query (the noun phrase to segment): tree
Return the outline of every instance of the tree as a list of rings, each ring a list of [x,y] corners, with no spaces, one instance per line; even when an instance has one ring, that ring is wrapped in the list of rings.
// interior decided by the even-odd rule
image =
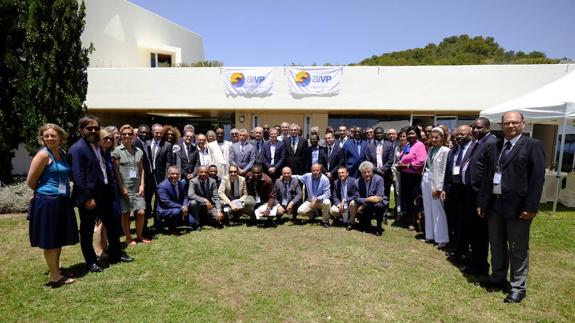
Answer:
[[[12,159],[14,156],[14,150],[22,140],[20,122],[17,121],[22,119],[16,108],[15,99],[18,95],[18,85],[20,78],[23,74],[22,47],[25,35],[22,19],[26,13],[25,0],[0,0],[0,30],[2,30],[0,38],[0,181],[4,183],[8,183],[12,182],[11,172],[12,168]]]
[[[544,53],[535,51],[528,54],[522,52],[506,51],[495,41],[493,37],[485,37],[479,36],[471,38],[467,35],[460,35],[445,38],[437,45],[431,43],[424,47],[389,53],[385,53],[379,56],[373,56],[353,65],[388,65],[392,66],[403,65],[462,65],[495,64],[548,64],[559,63],[560,60],[547,58]]]
[[[81,38],[85,23],[85,5],[83,1],[80,5],[76,0],[32,0],[27,2],[28,8],[25,23],[26,36],[23,45],[23,51],[24,67],[23,76],[18,83],[20,92],[16,100],[16,108],[19,112],[21,132],[29,152],[34,153],[39,145],[36,141],[38,127],[47,122],[59,124],[63,128],[72,136],[76,135],[78,119],[86,112],[85,102],[87,90],[87,68],[89,63],[88,54],[93,48],[91,44],[89,48],[82,47]]]

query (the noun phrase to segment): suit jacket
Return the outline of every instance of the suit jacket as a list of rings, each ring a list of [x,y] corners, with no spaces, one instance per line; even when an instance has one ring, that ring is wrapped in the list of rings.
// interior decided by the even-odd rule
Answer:
[[[200,152],[200,148],[196,148],[192,155],[190,163],[190,166],[193,166],[193,173],[194,175],[197,173],[195,172],[197,167],[201,166]],[[214,158],[213,154],[211,153],[209,149],[208,148],[209,160],[207,167],[208,166],[214,164],[216,164]]]
[[[437,152],[433,157],[432,163],[432,167],[430,168],[431,186],[433,191],[444,191],[444,185],[445,173],[448,156],[450,152],[449,147],[441,146]],[[430,154],[427,158],[429,159]]]
[[[215,142],[208,143],[207,146],[210,154],[213,158],[214,163],[218,168],[218,176],[222,177],[228,174],[228,170],[230,163],[230,151],[232,143],[228,141],[224,141],[221,147],[218,142],[214,141]]]
[[[181,178],[184,179],[186,178],[188,174],[193,174],[195,169],[195,164],[192,163],[192,159],[193,155],[196,150],[196,146],[189,145],[187,155],[185,148],[185,143],[177,144],[178,148],[179,146],[179,151],[175,155],[176,157],[175,164],[179,166],[181,170]]]
[[[145,180],[146,186],[147,186],[149,182],[153,180],[152,177],[151,159],[149,153],[147,146],[147,143],[136,137],[133,141],[133,146],[137,148],[140,148],[143,152],[143,156],[142,160],[143,164]]]
[[[232,144],[230,152],[230,165],[236,166],[241,170],[242,170],[246,173],[250,171],[253,166],[255,162],[255,147],[249,143],[246,142],[243,155],[241,152],[241,141]]]
[[[313,147],[311,146],[307,146],[304,150],[304,163],[305,167],[304,172],[311,172],[312,162],[312,157]],[[318,145],[317,147],[318,151],[318,158],[317,162],[323,166],[322,171],[324,171],[324,173],[327,166],[327,152],[325,148]]]
[[[105,198],[109,197],[113,199],[113,191],[114,175],[110,161],[111,157],[100,149],[98,150],[101,158],[104,162],[106,166],[106,172],[109,184],[105,184],[105,179],[100,167],[96,154],[89,143],[85,139],[81,138],[72,145],[68,151],[67,160],[70,167],[70,171],[71,179],[74,183],[73,187],[72,198],[78,207],[83,207],[84,203],[90,199]]]
[[[346,180],[347,186],[347,197],[345,200],[349,206],[350,202],[355,200],[357,196],[357,192],[356,179],[348,176]],[[332,184],[332,198],[333,204],[331,205],[339,206],[342,200],[341,187],[342,189],[342,181],[338,179]]]
[[[358,152],[357,146],[354,139],[350,139],[345,142],[343,147],[344,151],[345,165],[349,171],[349,175],[358,179],[359,175],[358,168],[361,162],[365,160],[365,152],[367,147],[367,143],[364,139],[360,141],[360,151]]]
[[[489,146],[487,145],[496,143],[498,139],[493,134],[488,134],[483,138],[476,143],[477,145],[472,155],[469,160],[469,164],[467,170],[465,174],[466,178],[466,185],[470,186],[473,190],[477,192],[480,190],[481,184],[484,180],[486,178],[484,172],[485,168],[486,148]]]
[[[295,152],[292,148],[291,144],[292,136],[283,139],[285,147],[285,166],[289,166],[292,170],[292,174],[300,175],[305,173],[304,168],[305,168],[304,161],[304,150],[308,145],[307,140],[301,137],[298,137],[298,143]]]
[[[218,195],[220,199],[224,205],[229,205],[234,198],[231,185],[231,181],[229,175],[227,175],[222,178],[222,181],[218,189]],[[242,176],[238,176],[239,199],[244,201],[248,194],[247,191],[245,178]]]
[[[326,162],[325,173],[331,173],[331,179],[337,179],[337,171],[339,167],[345,165],[344,154],[344,150],[340,148],[338,143],[334,141],[332,153],[328,155],[329,150],[326,146]]]
[[[206,179],[207,183],[207,189],[208,190],[204,191],[201,186],[199,177],[194,177],[190,182],[188,192],[188,196],[190,201],[195,201],[199,203],[203,203],[204,199],[208,199],[214,205],[217,210],[221,210],[221,205],[218,193],[218,188],[215,180],[209,177]]]
[[[302,193],[301,186],[298,180],[292,178],[288,185],[288,193],[289,191],[288,199],[287,203],[293,202],[293,205],[296,206],[301,203],[302,199]],[[275,182],[276,198],[277,196],[278,203],[282,204],[284,197],[286,194],[284,183],[281,179],[277,179]]]
[[[182,213],[181,206],[188,206],[189,203],[187,191],[187,182],[184,180],[177,181],[178,191],[177,195],[172,183],[167,178],[158,185],[157,192],[158,201],[157,212],[160,217],[169,217],[183,214]]]
[[[374,173],[369,185],[369,189],[368,189],[364,179],[360,177],[356,179],[357,192],[355,200],[356,205],[358,206],[366,204],[365,199],[371,196],[375,196],[375,195],[383,197],[382,204],[386,206],[389,204],[388,197],[385,196],[384,179],[380,176]]]
[[[461,175],[461,168],[460,171],[460,175],[453,175],[453,164],[459,149],[460,149],[460,146],[454,146],[448,154],[447,159],[445,172],[444,185],[444,191],[448,192],[451,188],[452,184],[462,184]],[[473,151],[474,142],[471,142],[465,154],[462,159],[460,166],[462,166],[469,161],[469,159]]]
[[[155,180],[156,187],[160,183],[166,178],[166,174],[167,168],[176,163],[173,159],[172,148],[172,144],[162,139],[159,143],[159,148],[154,162],[152,146],[153,146],[153,140],[149,140],[147,143],[147,150],[151,161],[153,177]]]
[[[271,179],[268,175],[262,173],[260,180],[256,180],[253,176],[246,177],[246,187],[249,195],[256,197],[256,182],[257,184],[257,195],[259,195],[262,204],[267,203],[270,208],[274,206],[276,195],[274,184]]]
[[[522,211],[537,212],[545,178],[545,154],[543,146],[540,141],[522,135],[509,153],[506,162],[500,165],[501,177],[501,192],[499,203],[495,203],[493,192],[493,179],[502,150],[504,140],[502,139],[495,143],[488,144],[486,150],[485,179],[481,186],[478,199],[480,208],[489,214],[493,207],[501,208],[497,210],[507,219],[518,219]]]
[[[391,178],[391,166],[393,165],[394,157],[394,152],[392,143],[386,140],[382,140],[382,167],[378,168],[377,165],[377,143],[368,143],[365,154],[366,160],[371,162],[374,166],[374,173],[375,173],[383,177]]]
[[[264,145],[267,141],[265,139],[261,139],[259,151],[257,148],[257,140],[253,139],[255,140],[250,140],[249,143],[253,145],[254,149],[255,159],[254,164],[263,164],[263,151]]]
[[[284,142],[277,140],[276,147],[274,157],[274,165],[272,166],[271,163],[272,158],[271,153],[271,146],[272,144],[270,140],[264,144],[262,165],[263,165],[265,170],[269,169],[270,167],[276,167],[276,172],[281,172],[281,170],[284,166],[285,162],[285,147]]]

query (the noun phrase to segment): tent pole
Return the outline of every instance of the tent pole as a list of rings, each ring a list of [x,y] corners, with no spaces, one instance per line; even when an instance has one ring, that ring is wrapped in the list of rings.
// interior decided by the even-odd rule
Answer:
[[[553,205],[552,215],[555,216],[558,199],[558,196],[561,183],[561,174],[563,158],[564,148],[566,133],[566,126],[568,117],[567,104],[565,102],[565,112],[562,129],[562,135],[560,147],[559,160],[557,169],[556,180],[556,186]]]

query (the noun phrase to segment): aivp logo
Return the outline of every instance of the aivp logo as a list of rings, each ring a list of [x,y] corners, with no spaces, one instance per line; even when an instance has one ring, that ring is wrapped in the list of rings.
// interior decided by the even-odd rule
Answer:
[[[316,75],[312,77],[307,71],[301,71],[297,73],[295,77],[295,81],[298,86],[303,87],[307,86],[310,82],[319,83],[326,83],[331,81],[332,80],[332,76],[326,75]]]
[[[231,75],[230,80],[232,86],[237,88],[241,87],[245,84],[259,84],[263,82],[266,78],[265,76],[247,76],[247,77],[242,73],[236,72]]]

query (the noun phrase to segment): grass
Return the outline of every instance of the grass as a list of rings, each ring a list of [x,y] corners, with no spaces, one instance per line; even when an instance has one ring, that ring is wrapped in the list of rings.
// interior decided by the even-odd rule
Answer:
[[[289,222],[275,229],[239,226],[221,230],[209,229],[180,236],[161,236],[148,245],[138,245],[127,250],[137,262],[112,266],[101,273],[82,276],[72,285],[53,290],[43,286],[47,279],[45,262],[39,249],[29,247],[27,223],[22,215],[0,218],[0,317],[2,321],[314,321],[497,321],[575,321],[575,212],[563,211],[554,217],[543,211],[532,224],[530,273],[528,285],[528,296],[523,303],[516,305],[504,304],[502,292],[489,293],[476,286],[447,261],[444,253],[416,239],[414,233],[395,227],[387,226],[383,238],[355,231],[347,232],[342,228],[323,229],[318,225],[292,226]],[[63,249],[62,265],[77,270],[82,267],[81,248],[77,245]]]

